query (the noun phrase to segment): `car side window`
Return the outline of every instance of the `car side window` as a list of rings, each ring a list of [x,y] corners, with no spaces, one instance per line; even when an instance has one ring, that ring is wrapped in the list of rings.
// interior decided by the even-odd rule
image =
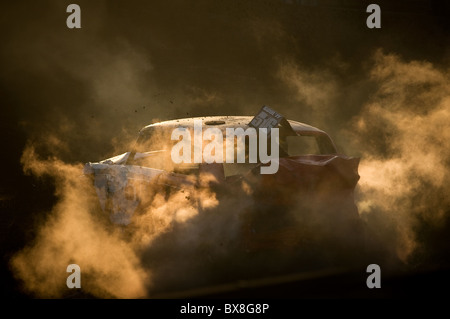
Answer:
[[[289,156],[310,155],[316,155],[321,154],[317,141],[315,136],[287,136],[286,138],[287,148],[287,152]]]

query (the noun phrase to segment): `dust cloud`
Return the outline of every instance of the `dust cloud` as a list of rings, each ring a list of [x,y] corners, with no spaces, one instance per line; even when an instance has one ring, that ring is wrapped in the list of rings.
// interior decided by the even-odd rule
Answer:
[[[83,269],[83,288],[87,293],[100,297],[137,298],[146,296],[145,283],[151,276],[140,265],[135,251],[120,238],[120,230],[111,228],[108,224],[108,220],[92,214],[95,209],[97,201],[96,194],[92,192],[91,186],[82,174],[82,166],[64,163],[56,158],[42,159],[36,154],[33,146],[29,145],[24,151],[22,162],[26,172],[40,177],[48,175],[55,179],[58,202],[54,207],[40,227],[35,240],[26,247],[13,258],[11,262],[18,277],[23,280],[25,290],[37,296],[47,298],[64,297],[65,285],[65,279],[69,275],[64,271],[69,264],[76,263]]]
[[[186,289],[194,285],[210,283],[215,274],[208,272],[208,259],[229,258],[230,246],[237,239],[241,223],[239,214],[252,205],[251,201],[236,197],[219,203],[214,191],[215,177],[207,173],[201,173],[198,182],[180,191],[168,194],[160,189],[162,184],[146,185],[146,190],[137,194],[140,205],[129,226],[112,225],[109,214],[101,209],[91,179],[82,174],[83,168],[82,164],[68,164],[53,156],[44,159],[38,155],[34,145],[30,144],[25,149],[21,160],[26,174],[31,174],[37,178],[50,177],[54,182],[57,202],[44,219],[38,222],[35,239],[12,258],[11,265],[17,278],[22,282],[24,291],[33,296],[44,298],[66,298],[71,297],[64,282],[68,275],[64,270],[70,264],[74,263],[79,265],[83,273],[82,285],[84,294],[101,298],[147,298],[164,289]],[[53,137],[48,139],[57,151],[55,145],[64,149],[64,143]]]
[[[74,262],[81,266],[83,275],[82,288],[89,295],[104,298],[130,298],[151,297],[155,289],[188,287],[194,280],[201,286],[217,276],[227,280],[227,270],[243,260],[226,258],[243,224],[238,212],[255,207],[255,203],[238,196],[226,200],[217,196],[213,188],[195,192],[187,199],[185,193],[166,197],[156,193],[144,199],[146,208],[135,215],[135,222],[128,228],[114,227],[98,206],[97,195],[82,173],[83,163],[107,158],[130,150],[140,128],[155,121],[195,116],[220,115],[253,115],[264,103],[289,118],[316,126],[329,133],[342,153],[361,158],[359,169],[360,179],[355,194],[359,214],[374,241],[371,245],[390,251],[387,258],[400,259],[405,266],[442,265],[448,261],[449,185],[450,92],[448,19],[423,1],[415,1],[418,7],[384,2],[382,30],[368,30],[364,24],[367,14],[359,1],[347,5],[300,5],[298,1],[171,1],[133,1],[128,5],[117,2],[79,0],[82,11],[82,30],[68,30],[65,25],[67,1],[56,4],[50,1],[10,3],[1,5],[2,48],[0,52],[2,105],[4,109],[1,138],[4,143],[7,166],[15,169],[5,173],[0,196],[28,204],[8,211],[3,217],[15,221],[19,233],[33,233],[33,238],[19,247],[12,245],[11,270],[26,293],[38,297],[66,297],[66,266]],[[55,195],[32,187],[37,179],[54,186]],[[248,185],[237,185],[237,193],[250,193]],[[202,183],[215,184],[211,176],[203,176]],[[32,215],[39,215],[35,224],[29,221]],[[198,209],[198,200],[205,202],[202,211]],[[34,192],[43,197],[31,201]],[[41,203],[51,201],[50,210]],[[213,267],[219,273],[207,273]]]
[[[360,214],[376,227],[386,237],[386,245],[392,246],[403,261],[410,261],[415,252],[423,252],[430,248],[421,241],[419,232],[421,223],[426,224],[438,230],[448,217],[450,204],[447,194],[450,190],[448,182],[450,170],[449,164],[450,152],[448,145],[450,133],[450,76],[448,68],[438,68],[427,61],[406,61],[397,55],[378,51],[374,56],[375,65],[369,76],[378,84],[378,88],[373,94],[358,116],[353,119],[351,129],[347,131],[362,158],[360,169],[360,192],[358,203]]]

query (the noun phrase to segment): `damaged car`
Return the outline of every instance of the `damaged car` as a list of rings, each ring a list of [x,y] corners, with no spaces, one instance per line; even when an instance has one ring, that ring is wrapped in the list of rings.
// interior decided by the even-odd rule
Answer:
[[[321,234],[327,233],[328,241],[355,231],[360,220],[354,200],[354,191],[359,179],[358,171],[359,159],[338,153],[334,142],[326,132],[316,127],[286,118],[266,105],[255,116],[212,116],[171,120],[151,124],[141,129],[133,148],[117,156],[97,162],[87,163],[84,168],[84,174],[92,179],[102,211],[108,214],[113,224],[129,225],[157,193],[166,198],[179,194],[177,201],[186,201],[186,205],[195,205],[199,212],[205,209],[202,197],[194,195],[199,189],[206,188],[215,194],[220,202],[225,197],[245,196],[252,203],[241,210],[239,246],[246,251],[257,251],[271,249],[289,249],[305,243],[311,244]],[[216,159],[222,157],[223,161],[213,161],[196,156],[196,146],[201,154],[212,140],[205,141],[203,131],[214,128],[216,147],[213,153]],[[184,132],[192,147],[184,157],[185,161],[174,161],[174,149]],[[276,172],[263,174],[261,168],[276,165]],[[195,135],[201,139],[200,146],[196,145]],[[257,156],[252,155],[252,140],[256,141],[253,145]],[[230,131],[244,134],[235,134],[230,140]],[[277,155],[267,160],[267,154]],[[224,138],[218,145],[217,138]],[[263,148],[266,156],[260,156]],[[225,146],[233,148],[231,153]],[[239,144],[245,147],[239,151]],[[238,207],[228,207],[233,211]],[[179,134],[174,138],[176,130]]]

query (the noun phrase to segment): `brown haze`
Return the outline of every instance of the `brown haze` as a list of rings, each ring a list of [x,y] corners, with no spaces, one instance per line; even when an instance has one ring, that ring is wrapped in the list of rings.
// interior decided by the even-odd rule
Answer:
[[[254,205],[238,197],[221,203],[212,189],[193,192],[191,199],[203,199],[204,213],[179,194],[169,198],[156,195],[146,199],[147,209],[139,214],[130,228],[113,227],[106,216],[100,214],[95,194],[82,174],[82,164],[97,161],[129,150],[140,128],[158,120],[207,115],[252,115],[265,103],[289,118],[316,126],[330,133],[340,150],[350,156],[361,157],[356,199],[361,219],[365,221],[377,245],[391,252],[390,259],[399,258],[405,266],[423,264],[437,249],[433,243],[424,239],[424,231],[437,234],[450,217],[449,181],[450,149],[450,65],[448,33],[431,16],[397,13],[394,8],[384,11],[382,30],[367,30],[364,24],[366,13],[359,3],[355,8],[297,6],[286,1],[244,1],[162,1],[134,1],[129,5],[106,1],[78,1],[82,9],[82,30],[68,30],[64,25],[68,2],[34,1],[2,4],[0,26],[5,29],[1,52],[1,83],[6,131],[20,132],[22,144],[12,135],[2,134],[10,149],[17,150],[23,173],[55,186],[55,204],[32,223],[23,225],[35,235],[10,260],[11,269],[26,293],[39,297],[63,297],[67,295],[66,266],[74,262],[82,267],[82,290],[96,297],[125,298],[151,297],[155,287],[189,286],[190,280],[206,285],[213,275],[205,271],[204,252],[214,247],[212,259],[221,260],[228,253],[227,244],[232,242],[241,225],[238,212]],[[12,195],[26,202],[28,198],[20,184]],[[31,204],[26,220],[39,210]],[[4,179],[9,182],[18,179],[13,175]],[[244,194],[247,185],[240,185]]]
[[[438,70],[429,63],[416,61],[406,62],[394,55],[387,55],[379,51],[374,56],[374,65],[369,75],[379,86],[358,115],[353,118],[349,124],[351,128],[342,133],[349,135],[349,140],[362,157],[357,204],[361,215],[376,236],[380,236],[382,244],[395,251],[398,257],[405,262],[421,246],[416,237],[416,224],[423,219],[437,228],[447,212],[449,202],[446,196],[450,190],[448,184],[449,149],[446,143],[450,137],[450,90],[448,73]],[[147,200],[147,210],[136,218],[128,236],[109,226],[106,221],[95,215],[95,199],[81,174],[82,165],[71,165],[54,158],[43,160],[38,157],[31,145],[25,149],[22,159],[25,171],[38,176],[46,174],[55,178],[58,201],[39,231],[36,240],[14,258],[13,263],[17,274],[25,283],[26,288],[40,296],[60,296],[67,274],[60,270],[70,263],[78,263],[87,277],[85,291],[100,297],[146,297],[152,281],[152,269],[139,256],[149,251],[153,240],[162,234],[174,230],[174,225],[182,225],[197,215],[196,201],[201,199],[204,209],[217,208],[218,204],[215,194],[207,189],[190,194],[191,200],[185,201],[186,194],[179,193],[167,199],[159,193]],[[176,237],[184,242],[174,244],[176,253],[189,251],[194,252],[195,248],[215,241],[215,237],[225,225],[230,239],[239,226],[237,217],[223,209],[223,216],[211,223],[196,224],[195,229],[177,228],[184,237]],[[285,80],[297,86],[301,96],[314,108],[316,104],[331,105],[328,99],[333,100],[336,83],[329,84],[318,74],[314,74],[311,82],[307,80],[312,74],[303,74],[293,66],[289,69],[285,65],[280,71],[289,75]],[[56,138],[48,138],[54,149],[64,147]],[[226,208],[233,211],[246,205],[236,202]],[[224,224],[227,218],[235,219],[233,224]],[[166,267],[175,266],[172,261],[167,261]],[[301,84],[303,78],[310,83],[306,86]],[[205,229],[212,231],[206,236]]]
[[[24,280],[26,289],[41,297],[60,297],[68,274],[63,271],[69,264],[75,263],[85,270],[87,275],[82,283],[86,290],[96,296],[109,297],[135,298],[146,296],[145,282],[149,279],[149,275],[141,266],[134,250],[121,239],[117,229],[113,230],[98,217],[90,213],[95,207],[95,198],[90,189],[86,179],[80,175],[82,165],[71,165],[54,158],[42,160],[37,157],[33,147],[29,145],[24,152],[22,160],[24,165],[24,170],[37,176],[49,175],[56,179],[58,202],[39,231],[34,243],[22,251],[13,259],[12,263],[19,277]]]
[[[418,222],[425,222],[438,229],[449,213],[450,202],[448,195],[450,190],[448,181],[450,177],[450,150],[448,142],[450,137],[450,76],[449,69],[438,69],[430,63],[417,61],[406,62],[396,55],[385,55],[380,51],[375,54],[375,66],[371,71],[370,76],[379,86],[361,112],[353,121],[352,130],[349,134],[362,155],[360,188],[361,193],[358,202],[361,217],[370,219],[372,214],[379,214],[380,222],[377,226],[381,232],[389,229],[390,235],[385,244],[394,247],[399,257],[405,261],[416,249],[425,249],[417,239]]]
[[[205,264],[205,254],[199,248],[215,247],[220,239],[222,248],[214,250],[215,257],[227,254],[228,241],[233,239],[239,229],[239,212],[247,208],[249,204],[240,199],[231,199],[219,210],[216,195],[206,186],[216,181],[210,174],[201,174],[199,187],[191,187],[167,197],[157,189],[152,190],[151,186],[138,196],[143,208],[133,217],[133,223],[125,228],[113,225],[99,207],[97,197],[90,180],[82,174],[82,165],[67,164],[55,157],[43,159],[36,154],[34,146],[28,145],[24,151],[22,161],[25,173],[32,174],[38,178],[49,176],[55,181],[57,202],[45,220],[39,227],[35,240],[15,256],[11,262],[17,277],[22,280],[26,291],[40,297],[60,297],[67,296],[67,289],[65,283],[68,273],[60,270],[72,263],[78,264],[83,272],[83,290],[93,296],[107,298],[135,298],[150,297],[149,292],[153,290],[153,270],[150,264],[159,262],[158,247],[152,247],[154,239],[160,237],[166,233],[177,232],[176,238],[162,239],[159,244],[166,255],[171,252],[175,254],[157,269],[165,274],[163,278],[157,278],[159,285],[172,285],[174,280],[181,287],[180,281],[185,280],[198,283],[209,280],[206,273],[197,270],[193,273],[201,278],[191,278],[186,274],[192,274],[191,268]],[[188,222],[198,216],[200,208],[206,214],[194,224]],[[48,139],[64,149],[61,142],[56,143],[57,138],[53,137]],[[176,273],[173,280],[167,271]]]

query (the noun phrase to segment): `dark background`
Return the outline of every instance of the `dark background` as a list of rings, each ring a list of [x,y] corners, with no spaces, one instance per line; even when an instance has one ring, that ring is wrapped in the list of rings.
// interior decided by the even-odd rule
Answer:
[[[1,288],[2,296],[23,297],[19,283],[14,280],[8,267],[9,258],[34,237],[34,225],[55,203],[52,179],[37,179],[23,174],[20,158],[27,143],[35,143],[43,157],[54,155],[69,163],[95,161],[117,154],[116,150],[133,138],[141,127],[158,120],[207,115],[252,115],[264,104],[269,105],[287,117],[324,128],[334,137],[341,150],[358,153],[345,145],[349,143],[339,133],[369,98],[374,85],[367,76],[373,53],[378,49],[399,55],[406,60],[428,61],[437,67],[448,68],[450,60],[450,4],[444,1],[376,1],[382,8],[382,29],[366,28],[366,7],[371,1],[343,0],[279,1],[275,0],[175,1],[75,1],[81,8],[82,29],[67,29],[66,24],[66,6],[74,1],[33,1],[1,2],[0,7],[0,93],[1,99],[0,144],[1,148],[0,217],[2,257]],[[292,89],[279,79],[279,65],[286,62],[294,63],[308,73],[324,69],[339,83],[339,94],[333,98],[334,109],[317,110],[292,98]],[[448,240],[445,224],[436,242]],[[52,142],[52,136],[57,136],[66,144],[62,148]],[[444,247],[437,255],[449,258]]]

